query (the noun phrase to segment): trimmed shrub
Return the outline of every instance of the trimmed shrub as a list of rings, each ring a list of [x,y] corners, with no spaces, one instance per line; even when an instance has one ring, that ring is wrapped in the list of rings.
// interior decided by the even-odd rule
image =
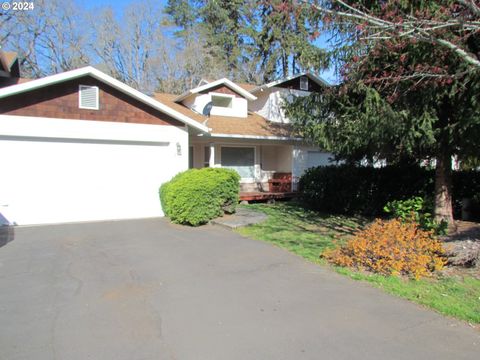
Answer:
[[[389,166],[381,168],[365,167],[359,167],[348,165],[309,168],[300,179],[299,187],[301,191],[301,199],[306,206],[317,211],[338,214],[355,214],[367,216],[382,216],[385,204],[395,200],[404,200],[414,197],[420,197],[425,199],[432,198],[434,193],[434,171],[416,166],[401,167],[397,166]],[[455,215],[459,217],[461,210],[461,198],[471,198],[475,194],[480,193],[480,171],[454,171],[453,176],[453,194]]]
[[[204,168],[202,169],[191,169],[178,174],[168,182],[162,184],[159,191],[160,199],[164,213],[173,223],[185,224],[195,226],[203,224],[216,217],[221,216],[226,212],[230,214],[234,212],[239,199],[239,182],[240,178],[237,172],[229,169],[213,168]]]
[[[351,214],[359,214],[367,216],[377,216],[382,215],[384,205],[390,201],[407,198],[413,196],[423,196],[434,192],[433,176],[429,172],[417,167],[399,168],[390,166],[382,168],[360,167],[343,165],[337,166],[309,168],[300,179],[300,188],[302,192],[302,199],[307,206],[316,210],[330,213]]]
[[[398,219],[386,221],[378,219],[363,230],[357,232],[355,236],[344,245],[324,252],[323,256],[330,262],[336,265],[363,269],[385,275],[404,275],[411,276],[416,279],[430,275],[435,271],[442,269],[446,262],[442,245],[436,238],[431,231],[424,231],[414,222],[403,222]]]

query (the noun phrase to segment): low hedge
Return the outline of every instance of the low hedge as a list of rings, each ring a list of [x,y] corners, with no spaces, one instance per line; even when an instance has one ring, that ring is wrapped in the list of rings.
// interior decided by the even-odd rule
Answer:
[[[211,168],[204,168],[202,169],[191,169],[178,174],[168,182],[162,184],[159,191],[160,199],[164,213],[173,223],[185,224],[195,226],[203,224],[216,217],[221,216],[226,212],[230,214],[234,212],[239,199],[239,182],[240,178],[237,172],[229,169]]]
[[[433,198],[434,192],[434,171],[416,166],[403,167],[389,166],[381,168],[365,167],[359,167],[348,165],[309,168],[300,179],[299,187],[301,191],[301,199],[306,206],[318,211],[341,214],[355,214],[367,216],[379,216],[384,215],[383,207],[390,201],[406,199],[416,196],[424,198]],[[455,215],[459,217],[461,210],[461,198],[473,198],[476,194],[480,194],[480,172],[474,171],[454,171],[453,176],[453,192]]]

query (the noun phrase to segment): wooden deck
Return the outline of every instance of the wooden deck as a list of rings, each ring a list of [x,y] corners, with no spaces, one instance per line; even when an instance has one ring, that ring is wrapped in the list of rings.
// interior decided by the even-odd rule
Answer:
[[[243,201],[254,201],[271,200],[290,199],[296,197],[298,193],[296,192],[240,192],[240,200]]]

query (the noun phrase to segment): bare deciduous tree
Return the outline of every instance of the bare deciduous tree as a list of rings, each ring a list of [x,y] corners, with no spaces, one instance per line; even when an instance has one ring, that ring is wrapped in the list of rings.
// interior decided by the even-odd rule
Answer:
[[[86,37],[83,32],[81,24],[82,14],[73,1],[69,0],[62,1],[58,0],[38,0],[35,4],[35,10],[29,11],[8,12],[2,20],[0,31],[0,38],[4,47],[18,51],[20,56],[24,75],[38,77],[73,69],[89,63],[89,57],[86,50]]]
[[[168,35],[173,31],[171,27],[163,18],[162,7],[153,1],[131,4],[120,14],[115,13],[110,7],[102,7],[82,12],[72,0],[37,0],[34,11],[4,13],[0,18],[0,36],[2,48],[19,52],[23,76],[36,78],[69,70],[87,65],[92,65],[135,88],[147,93],[158,91],[179,93],[196,86],[202,78],[214,79],[226,76],[228,70],[220,49],[208,45],[200,27],[193,27],[187,35],[179,39]]]

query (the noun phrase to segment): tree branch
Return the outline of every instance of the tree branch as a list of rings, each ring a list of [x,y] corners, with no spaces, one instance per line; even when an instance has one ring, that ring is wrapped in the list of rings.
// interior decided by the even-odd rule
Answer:
[[[451,41],[446,39],[439,34],[437,30],[444,30],[450,28],[457,27],[465,31],[480,32],[480,20],[473,21],[453,20],[443,21],[421,20],[409,15],[411,21],[403,22],[394,22],[381,19],[364,11],[354,7],[346,3],[342,0],[331,0],[341,6],[345,11],[333,10],[307,0],[299,0],[305,4],[312,6],[320,12],[342,18],[349,19],[360,24],[368,24],[372,26],[367,30],[376,32],[373,36],[366,36],[362,39],[375,40],[406,37],[416,39],[421,41],[439,45],[452,51],[477,71],[480,71],[480,61],[475,55],[468,53],[465,49]],[[471,11],[474,16],[480,16],[480,7],[472,0],[456,0],[461,4]]]

